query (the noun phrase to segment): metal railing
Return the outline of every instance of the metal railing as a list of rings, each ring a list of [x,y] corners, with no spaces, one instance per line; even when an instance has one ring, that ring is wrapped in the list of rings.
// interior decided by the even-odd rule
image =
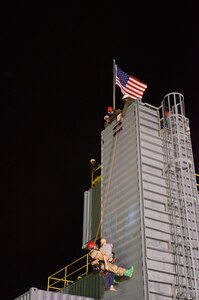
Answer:
[[[99,167],[98,166],[94,172],[91,172],[91,186],[92,188],[100,181],[101,177],[101,164]]]
[[[196,181],[197,183],[196,184],[198,193],[199,195],[199,182],[198,184],[199,178],[199,174],[195,174],[196,176]],[[197,178],[198,176],[198,180],[197,182]]]
[[[83,279],[81,278],[88,274],[89,268],[89,261],[88,254],[86,254],[63,268],[59,270],[50,276],[48,278],[47,290],[50,291],[58,291],[67,286],[73,283],[78,280]]]

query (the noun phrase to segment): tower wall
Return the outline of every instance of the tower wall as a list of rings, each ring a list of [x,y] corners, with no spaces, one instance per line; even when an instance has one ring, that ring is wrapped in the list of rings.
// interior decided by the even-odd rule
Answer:
[[[132,104],[129,108],[123,122],[117,126],[112,124],[102,132],[102,180],[102,211],[104,210],[102,217],[102,237],[106,237],[107,241],[113,243],[118,265],[126,268],[132,265],[136,268],[134,278],[123,282],[121,286],[122,290],[119,289],[114,298],[119,299],[132,299],[133,294],[135,299],[144,300],[144,292],[146,272],[143,267],[143,257],[145,257],[144,235],[142,207],[142,194],[140,164],[140,157],[138,135],[138,118],[136,105]],[[103,299],[110,296],[106,293]]]
[[[183,114],[184,110],[180,96],[179,104],[174,95],[174,103],[169,99],[167,105],[170,112],[178,118],[171,116],[167,123],[162,117],[165,107],[165,101],[159,108],[140,102],[136,102],[129,106],[127,113],[122,123],[113,123],[102,132],[102,187],[102,236],[114,245],[114,251],[118,257],[117,264],[124,267],[135,266],[135,271],[133,278],[124,281],[118,288],[118,292],[114,295],[114,299],[126,299],[143,300],[194,299],[198,300],[198,278],[199,268],[198,259],[199,255],[198,248],[198,199],[194,177],[195,173],[190,136],[186,135],[186,127],[188,120]],[[109,293],[105,294],[103,299],[109,299]]]

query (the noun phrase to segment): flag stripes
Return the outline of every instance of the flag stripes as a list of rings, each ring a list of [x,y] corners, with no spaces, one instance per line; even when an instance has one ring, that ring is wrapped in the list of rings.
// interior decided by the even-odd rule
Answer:
[[[127,95],[134,99],[142,99],[143,94],[147,87],[147,85],[143,83],[134,77],[130,75],[129,75],[120,68],[116,66],[116,80],[115,84],[120,87],[121,91],[123,95]]]

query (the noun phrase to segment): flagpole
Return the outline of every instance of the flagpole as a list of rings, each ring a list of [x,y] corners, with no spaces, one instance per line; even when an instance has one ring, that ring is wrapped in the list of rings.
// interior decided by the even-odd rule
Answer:
[[[116,76],[116,66],[114,58],[113,61],[113,109],[115,109],[115,90]]]

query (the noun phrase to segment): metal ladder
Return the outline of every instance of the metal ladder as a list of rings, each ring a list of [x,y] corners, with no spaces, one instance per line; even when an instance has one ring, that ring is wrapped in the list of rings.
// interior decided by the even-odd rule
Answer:
[[[170,93],[165,96],[161,104],[160,110],[163,144],[165,156],[165,176],[167,177],[169,206],[172,226],[172,246],[175,260],[176,272],[176,283],[175,281],[176,292],[175,299],[199,300],[199,236],[198,232],[199,216],[199,206],[195,175],[195,171],[190,136],[189,125],[189,121],[185,116],[184,99],[182,95],[178,93]],[[165,117],[165,111],[167,111],[167,115]]]

